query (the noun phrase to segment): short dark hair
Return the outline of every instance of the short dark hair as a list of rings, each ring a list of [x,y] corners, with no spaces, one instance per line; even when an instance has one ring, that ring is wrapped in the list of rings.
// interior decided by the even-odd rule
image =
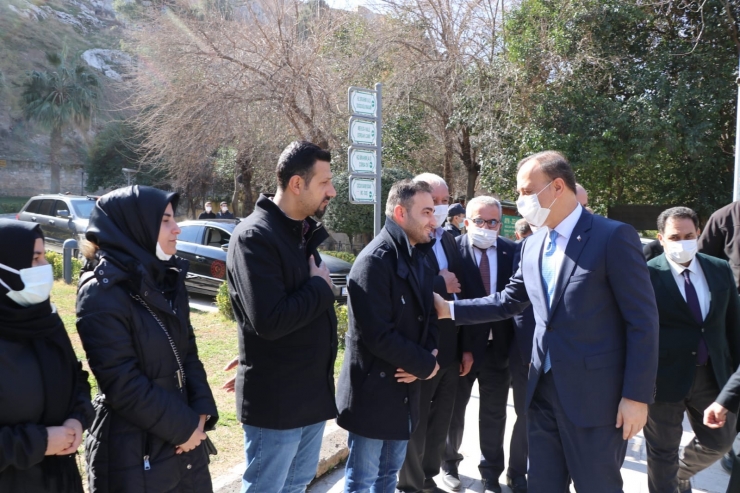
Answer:
[[[518,171],[522,166],[532,160],[536,160],[544,174],[552,181],[558,178],[562,178],[566,186],[574,193],[576,193],[576,182],[575,175],[570,164],[564,155],[556,151],[544,151],[527,157],[521,160],[516,167]]]
[[[405,179],[394,183],[391,188],[387,199],[385,212],[387,217],[392,218],[394,209],[398,204],[409,210],[411,207],[414,196],[419,193],[426,193],[433,194],[432,186],[423,181],[414,181],[409,179]]]
[[[529,224],[525,219],[521,218],[522,219],[517,220],[515,224],[515,231],[521,234],[522,235],[527,234],[531,234],[532,232],[531,228]]]
[[[687,207],[680,206],[667,209],[660,214],[657,219],[657,226],[658,230],[662,235],[664,232],[667,220],[671,218],[686,219],[691,219],[697,229],[699,229],[699,219],[697,213],[693,210]]]
[[[293,176],[297,175],[304,179],[308,186],[313,176],[313,167],[317,160],[331,162],[331,155],[329,151],[322,149],[318,146],[310,142],[304,141],[294,141],[287,146],[280,155],[276,169],[278,185],[278,189],[285,190]]]
[[[206,205],[212,205],[212,202],[211,201],[207,201],[203,204]]]

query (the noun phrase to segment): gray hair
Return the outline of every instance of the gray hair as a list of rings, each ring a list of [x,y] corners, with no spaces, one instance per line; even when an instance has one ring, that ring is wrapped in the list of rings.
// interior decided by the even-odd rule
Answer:
[[[482,206],[497,206],[502,217],[503,213],[501,203],[496,198],[489,196],[477,196],[467,202],[466,207],[466,217],[470,218],[473,209],[478,208]]]
[[[427,183],[433,187],[439,186],[443,186],[448,187],[444,179],[438,175],[431,173],[423,173],[414,177],[413,180],[414,182],[423,181]]]

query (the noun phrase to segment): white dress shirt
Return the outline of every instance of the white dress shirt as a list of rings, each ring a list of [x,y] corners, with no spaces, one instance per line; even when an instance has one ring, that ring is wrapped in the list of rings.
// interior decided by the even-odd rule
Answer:
[[[678,264],[666,256],[672,273],[682,297],[686,300],[685,281],[683,274],[684,270],[689,270],[690,274],[690,279],[696,291],[700,306],[703,320],[705,319],[709,311],[711,300],[711,296],[707,282],[699,261],[694,257],[688,267]]]
[[[556,275],[553,281],[556,285],[559,277],[566,248],[575,227],[581,216],[583,209],[579,203],[574,210],[554,228],[558,235],[555,242],[556,248],[551,257],[550,261],[554,263]],[[546,239],[542,254],[543,258],[548,248],[550,238]],[[548,236],[550,231],[548,227]]]
[[[436,241],[432,248],[439,266],[440,271],[444,269],[448,269],[449,263],[444,250],[442,243],[442,237],[446,231],[442,227],[438,227],[435,231],[435,235]],[[453,293],[454,300],[458,299],[456,294]]]

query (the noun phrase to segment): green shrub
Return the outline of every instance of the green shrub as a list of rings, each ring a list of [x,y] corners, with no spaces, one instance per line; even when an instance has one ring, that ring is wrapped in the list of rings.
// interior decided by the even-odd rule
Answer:
[[[348,252],[335,251],[323,250],[320,253],[330,255],[350,263],[353,264],[357,256],[353,254]]]
[[[216,297],[216,304],[218,308],[219,312],[224,317],[229,320],[235,320],[229,294],[228,288],[228,284],[229,283],[225,282],[221,284]]]
[[[340,304],[335,302],[335,305],[334,305],[337,318],[337,331],[338,341],[339,347],[345,347],[345,336],[348,330],[348,308],[346,304]]]
[[[0,202],[0,213],[10,214],[11,213],[15,213],[19,212],[24,205],[26,201],[19,201],[17,202]]]
[[[47,251],[45,255],[47,262],[52,266],[54,278],[55,280],[59,280],[63,279],[63,256],[57,252]],[[77,258],[73,257],[71,265],[72,267],[72,283],[76,284],[79,279],[82,266],[82,262]]]

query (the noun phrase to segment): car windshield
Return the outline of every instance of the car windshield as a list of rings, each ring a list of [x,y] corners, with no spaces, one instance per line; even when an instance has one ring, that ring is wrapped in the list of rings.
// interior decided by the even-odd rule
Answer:
[[[93,200],[75,200],[71,201],[77,217],[87,219],[89,219],[91,213],[96,203],[97,202]]]

